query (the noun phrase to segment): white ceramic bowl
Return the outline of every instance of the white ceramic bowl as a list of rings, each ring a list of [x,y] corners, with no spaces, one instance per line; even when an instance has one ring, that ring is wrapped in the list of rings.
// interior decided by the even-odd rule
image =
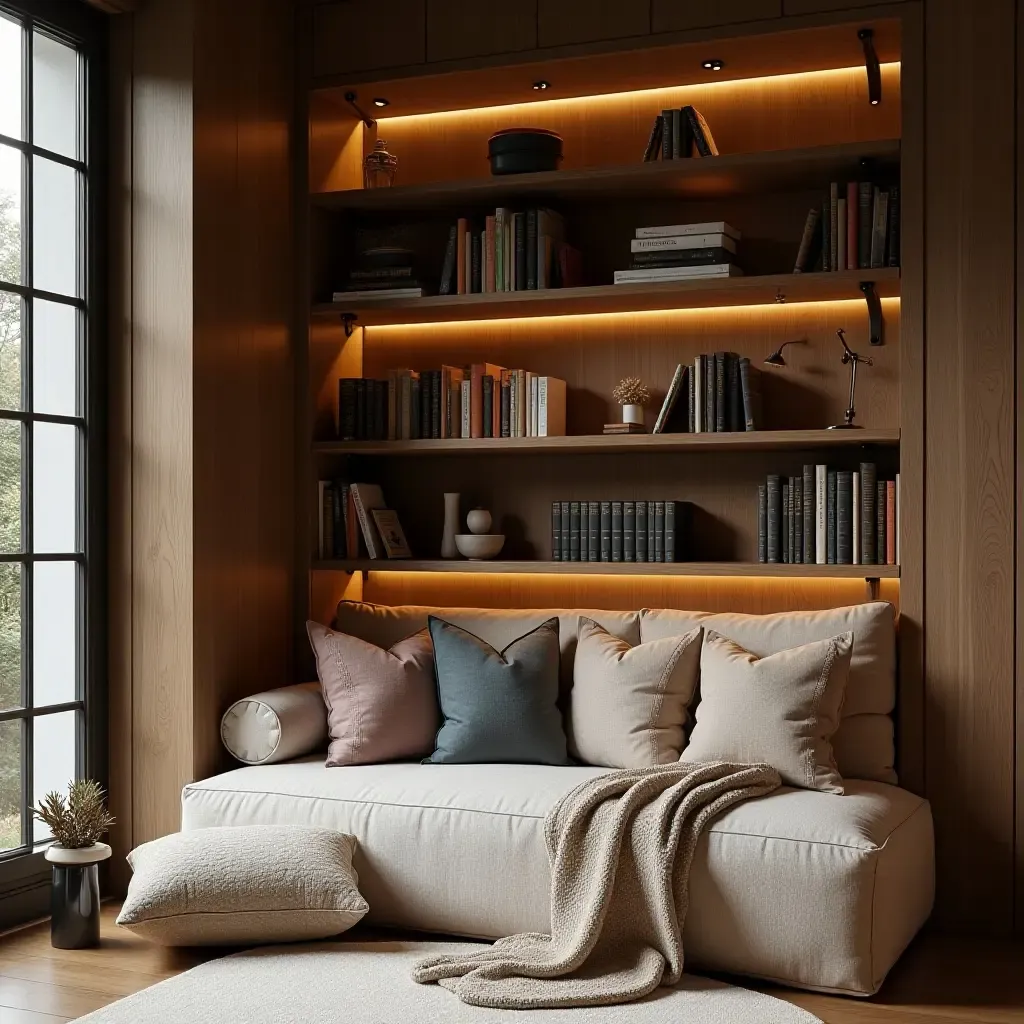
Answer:
[[[493,558],[499,554],[504,544],[505,536],[498,534],[462,534],[455,537],[456,546],[460,554],[471,560],[481,560]]]

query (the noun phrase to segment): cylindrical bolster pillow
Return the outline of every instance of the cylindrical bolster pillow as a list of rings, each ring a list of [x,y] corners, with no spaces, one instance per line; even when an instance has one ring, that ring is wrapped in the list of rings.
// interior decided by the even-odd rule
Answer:
[[[319,682],[310,682],[280,688],[252,695],[235,702],[224,713],[221,723],[221,738],[226,749],[238,760],[249,765],[277,763],[307,754],[323,746],[327,737],[327,714]]]

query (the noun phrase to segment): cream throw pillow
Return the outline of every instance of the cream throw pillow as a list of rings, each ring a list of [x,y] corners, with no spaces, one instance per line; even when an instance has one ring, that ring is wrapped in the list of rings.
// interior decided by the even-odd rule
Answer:
[[[570,708],[570,751],[579,759],[590,764],[618,768],[636,768],[676,762],[684,745],[689,706],[695,691],[700,658],[702,627],[698,627],[685,634],[634,646],[608,632],[594,620],[580,616]]]
[[[323,828],[280,826],[211,827],[173,834],[139,846],[127,857],[134,873],[117,924],[149,940],[166,946],[241,945],[322,939],[347,931],[367,913],[369,907],[359,892],[352,857],[357,842],[353,836]]]
[[[853,648],[853,632],[758,658],[730,639],[709,629],[705,635],[700,664],[700,698],[689,743],[680,761],[719,760],[748,763],[765,762],[776,768],[787,785],[839,794],[844,792],[830,741],[838,726]]]

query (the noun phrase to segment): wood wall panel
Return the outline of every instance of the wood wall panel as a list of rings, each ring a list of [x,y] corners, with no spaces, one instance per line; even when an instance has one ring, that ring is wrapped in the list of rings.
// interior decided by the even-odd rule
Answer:
[[[926,759],[927,791],[935,813],[938,859],[938,921],[948,926],[1008,933],[1013,917],[1014,657],[1014,222],[1006,213],[1014,190],[1015,13],[1013,0],[964,5],[953,0],[928,0],[926,12],[927,84],[926,200],[928,359],[926,367],[927,435],[926,443],[927,547],[925,663],[927,675]]]
[[[426,27],[426,60],[434,62],[531,50],[537,46],[537,0],[518,0],[514,3],[481,4],[478,0],[427,0]]]
[[[783,14],[792,16],[837,11],[847,11],[851,8],[857,8],[887,5],[900,0],[783,0]]]
[[[647,35],[651,29],[651,11],[649,2],[623,3],[619,0],[538,0],[538,46],[545,47]]]
[[[652,27],[654,32],[670,32],[781,17],[783,0],[652,0]]]
[[[1024,935],[1024,502],[1020,499],[1024,485],[1024,302],[1020,301],[1024,293],[1024,16],[1019,0],[1017,6],[1017,165],[1016,169],[1017,257],[1016,407],[1017,411],[1015,494],[1016,498],[1016,686],[1015,694],[1016,750],[1015,868],[1015,928],[1018,935]]]
[[[341,2],[318,4],[313,9],[312,73],[316,76],[361,72],[423,63],[425,59],[426,0],[389,0],[385,3],[375,0],[341,0]]]

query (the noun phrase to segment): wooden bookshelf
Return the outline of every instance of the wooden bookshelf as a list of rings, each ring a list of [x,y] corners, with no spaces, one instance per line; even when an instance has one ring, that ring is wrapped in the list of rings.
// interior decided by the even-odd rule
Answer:
[[[431,560],[397,559],[393,560],[350,560],[314,562],[313,569],[349,572],[509,573],[518,574],[652,575],[665,576],[758,577],[864,579],[898,579],[900,574],[900,567],[892,565],[836,565],[726,562],[631,563],[538,561],[462,560]]]
[[[892,447],[899,445],[900,429],[875,429],[765,431],[688,434],[594,435],[555,437],[499,438],[454,438],[394,441],[328,441],[314,443],[314,452],[320,455],[353,455],[394,457],[460,455],[527,455],[532,453],[591,454],[667,452],[684,453],[748,452],[859,447],[869,445]]]
[[[310,203],[318,208],[364,214],[403,213],[443,210],[461,211],[478,206],[513,204],[520,201],[571,202],[575,200],[646,200],[694,198],[703,200],[755,193],[760,194],[818,186],[823,181],[854,178],[865,160],[884,170],[899,164],[900,140],[882,140],[798,149],[724,155],[716,158],[664,161],[503,176],[369,190],[357,188],[311,194]]]
[[[864,270],[822,273],[760,275],[717,279],[700,279],[678,282],[631,284],[494,293],[425,296],[421,298],[368,300],[319,304],[312,308],[313,317],[320,319],[355,314],[359,326],[486,320],[516,317],[548,317],[564,315],[686,309],[862,299],[861,282],[870,281],[881,299],[900,295],[900,272],[898,268]]]

